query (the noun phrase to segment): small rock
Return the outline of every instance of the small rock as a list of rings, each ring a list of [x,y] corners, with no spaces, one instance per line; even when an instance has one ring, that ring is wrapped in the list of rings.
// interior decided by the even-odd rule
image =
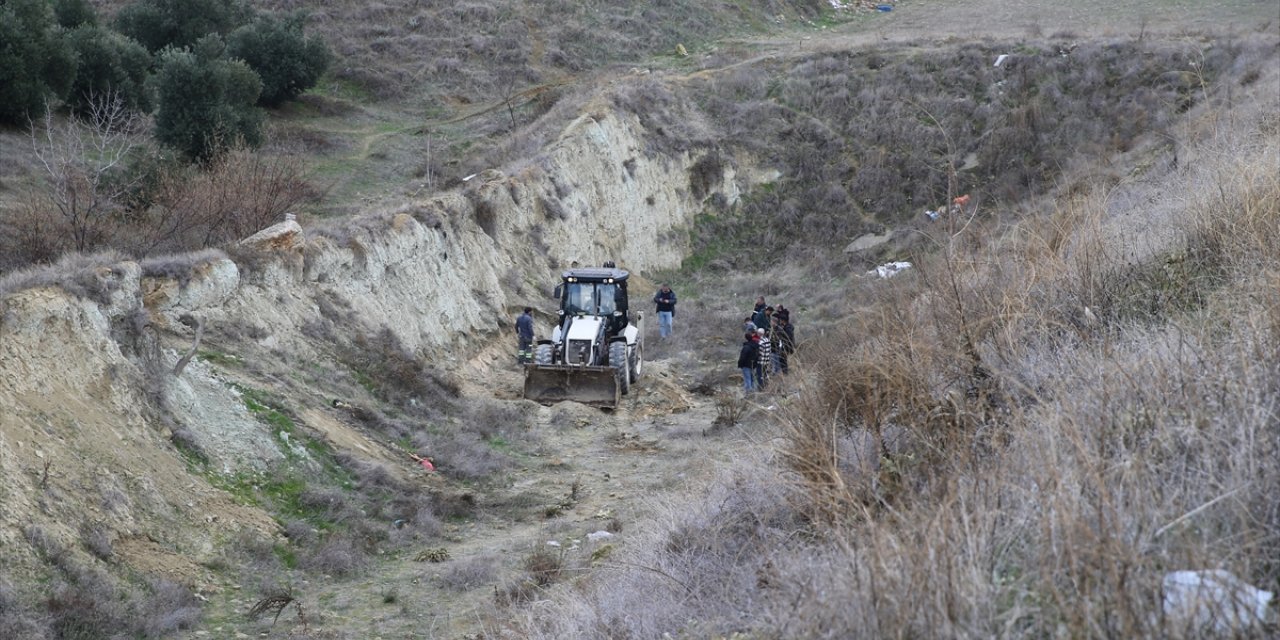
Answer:
[[[608,539],[613,537],[614,534],[603,530],[598,531],[587,534],[588,541],[597,542]]]

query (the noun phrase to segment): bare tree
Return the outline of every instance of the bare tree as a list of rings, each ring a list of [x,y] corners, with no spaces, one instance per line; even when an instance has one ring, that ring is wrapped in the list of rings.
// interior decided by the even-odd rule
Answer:
[[[236,146],[200,169],[189,167],[170,170],[155,179],[153,204],[144,212],[135,212],[132,218],[136,229],[126,246],[130,251],[142,255],[163,251],[178,251],[199,249],[236,241],[279,221],[301,204],[317,200],[322,194],[309,181],[305,165],[297,159],[267,156],[242,146]]]
[[[139,178],[121,179],[125,160],[139,144],[139,134],[145,124],[142,117],[127,108],[124,99],[115,92],[91,98],[89,112],[83,116],[72,116],[64,122],[58,123],[47,105],[41,128],[33,122],[30,133],[34,154],[44,171],[44,179],[38,190],[66,226],[72,248],[79,252],[103,243],[109,231],[111,215],[119,208],[122,197],[135,186]]]

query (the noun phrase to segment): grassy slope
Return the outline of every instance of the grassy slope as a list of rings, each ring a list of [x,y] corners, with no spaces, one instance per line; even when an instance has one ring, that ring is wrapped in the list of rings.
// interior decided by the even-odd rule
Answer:
[[[712,487],[672,501],[622,559],[637,570],[603,573],[524,618],[519,629],[536,637],[647,636],[704,637],[743,633],[748,637],[1197,637],[1203,632],[1160,613],[1160,578],[1175,569],[1223,568],[1273,593],[1280,588],[1280,514],[1274,498],[1280,442],[1277,414],[1280,266],[1273,252],[1280,226],[1280,129],[1277,125],[1276,22],[1265,8],[1240,2],[1218,15],[1192,5],[1113,5],[1020,3],[1027,20],[991,23],[995,36],[1039,38],[1060,15],[1076,14],[1068,41],[1122,48],[1144,29],[1185,45],[1196,29],[1219,27],[1227,15],[1250,26],[1213,46],[1254,39],[1159,137],[1142,127],[1128,145],[1098,148],[1067,163],[1030,210],[984,202],[974,218],[920,228],[924,242],[906,250],[918,269],[888,282],[849,278],[794,251],[784,265],[750,261],[758,273],[676,274],[677,286],[700,293],[701,321],[725,327],[756,293],[805,309],[803,375],[788,382],[798,395],[782,401],[779,448],[737,461]],[[937,3],[918,21],[944,32],[984,32],[995,3]],[[711,228],[729,260],[751,242],[723,244],[743,223],[732,220]],[[771,72],[793,83],[805,79],[782,63],[755,72],[766,87]],[[695,338],[724,359],[733,345],[716,347],[715,328],[705,328]],[[826,288],[835,285],[847,296],[832,303]],[[843,54],[815,54],[810,60],[842,59]]]

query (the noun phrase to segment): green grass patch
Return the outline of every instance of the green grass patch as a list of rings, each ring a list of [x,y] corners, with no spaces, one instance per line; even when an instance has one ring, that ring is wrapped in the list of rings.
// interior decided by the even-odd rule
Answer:
[[[274,544],[272,551],[274,555],[278,558],[285,567],[289,569],[296,569],[298,565],[298,560],[296,552],[290,544]]]
[[[325,75],[312,89],[307,92],[323,96],[342,99],[360,103],[369,103],[374,101],[375,96],[366,88],[357,83],[347,80],[336,78],[330,75]]]
[[[238,356],[214,350],[199,350],[197,356],[200,360],[218,365],[232,367],[243,367],[245,362]]]
[[[210,483],[231,495],[238,504],[266,509],[278,518],[302,520],[323,531],[335,528],[338,524],[328,519],[326,510],[309,508],[301,498],[308,487],[308,480],[295,470],[278,469],[271,472],[241,472],[229,475],[214,474],[210,476]]]
[[[319,463],[325,476],[334,484],[348,490],[354,488],[355,478],[337,462],[332,446],[322,440],[312,437],[298,429],[293,417],[278,399],[267,392],[238,385],[234,386],[240,392],[247,409],[262,422],[272,427],[272,436],[280,446],[281,451],[289,463],[298,463],[309,457],[309,462]],[[299,454],[298,447],[306,452],[306,456]]]

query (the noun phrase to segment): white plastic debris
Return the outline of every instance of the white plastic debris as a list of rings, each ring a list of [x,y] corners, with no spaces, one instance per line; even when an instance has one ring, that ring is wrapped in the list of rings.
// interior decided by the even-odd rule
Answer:
[[[997,57],[994,63],[993,67],[999,67],[1009,58],[1009,54],[1002,54]]]
[[[867,272],[867,275],[875,275],[881,278],[889,278],[894,276],[903,271],[912,267],[912,263],[904,261],[890,262],[879,266],[872,270]]]
[[[587,539],[592,542],[598,542],[613,537],[613,534],[607,531],[601,530],[587,534]]]
[[[1275,594],[1255,588],[1230,572],[1222,570],[1184,571],[1169,572],[1164,578],[1162,586],[1164,615],[1179,629],[1200,633],[1211,631],[1218,634],[1231,634],[1262,625],[1266,621],[1267,607]]]
[[[559,547],[561,546],[560,542],[553,540],[546,542],[546,545],[552,547]]]
[[[467,182],[479,175],[474,173],[462,178],[462,182]]]

